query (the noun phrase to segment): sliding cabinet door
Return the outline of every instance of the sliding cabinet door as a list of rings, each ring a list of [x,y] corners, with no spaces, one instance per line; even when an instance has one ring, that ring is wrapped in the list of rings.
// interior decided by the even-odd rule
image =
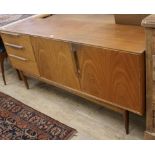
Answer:
[[[134,112],[139,114],[143,114],[144,110],[144,95],[145,97],[144,90],[145,90],[144,83],[144,54],[134,54],[123,52],[109,50],[98,48],[86,46],[82,46],[77,48],[77,52],[79,64],[81,90],[86,93],[107,102],[120,107]]]
[[[32,37],[31,40],[35,55],[39,68],[41,76],[41,77],[57,83],[65,86],[70,87],[74,89],[80,89],[79,82],[76,72],[76,68],[74,65],[74,58],[72,55],[71,45],[68,43],[61,41],[57,41],[55,40],[42,38]]]

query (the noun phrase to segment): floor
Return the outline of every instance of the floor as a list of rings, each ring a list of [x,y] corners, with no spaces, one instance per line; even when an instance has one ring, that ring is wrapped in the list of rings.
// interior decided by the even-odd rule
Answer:
[[[21,101],[25,104],[32,107],[37,110],[63,123],[76,129],[79,132],[71,139],[78,140],[76,139],[87,140],[96,140],[119,139],[143,139],[143,133],[145,129],[145,117],[140,117],[134,114],[130,114],[130,134],[128,135],[125,134],[123,120],[121,115],[105,108],[92,103],[81,98],[65,92],[52,86],[46,84],[41,82],[34,79],[28,79],[30,85],[30,89],[28,91],[24,86],[23,82],[18,80],[15,70],[10,66],[9,61],[6,61],[5,64],[7,85],[5,87],[0,76],[0,91],[5,93]]]

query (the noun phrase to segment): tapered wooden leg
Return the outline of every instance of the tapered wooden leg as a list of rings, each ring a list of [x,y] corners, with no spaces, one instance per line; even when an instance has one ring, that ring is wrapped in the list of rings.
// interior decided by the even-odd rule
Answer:
[[[22,78],[20,74],[20,72],[17,68],[16,70],[19,80],[22,80]]]
[[[4,69],[4,63],[5,57],[3,57],[0,63],[1,67],[2,76],[4,83],[5,86],[6,84],[5,76]]]
[[[129,134],[129,111],[125,110],[123,114],[124,122],[126,134]]]
[[[20,71],[20,74],[22,78],[27,89],[29,89],[29,87],[28,83],[27,78],[23,73],[24,72]]]

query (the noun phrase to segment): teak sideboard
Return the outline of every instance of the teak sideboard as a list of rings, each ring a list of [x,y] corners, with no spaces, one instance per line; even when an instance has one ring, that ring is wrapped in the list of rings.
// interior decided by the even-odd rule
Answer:
[[[28,19],[2,28],[1,31],[1,36],[5,45],[9,58],[13,67],[20,70],[27,87],[29,86],[26,80],[26,76],[31,76],[68,91],[72,93],[95,102],[99,104],[110,108],[117,111],[123,111],[125,118],[125,124],[127,134],[128,132],[128,111],[141,115],[145,114],[145,37],[144,28],[139,26],[122,25],[111,23],[97,22],[90,20],[85,21],[68,15],[48,15],[44,16],[35,16]]]

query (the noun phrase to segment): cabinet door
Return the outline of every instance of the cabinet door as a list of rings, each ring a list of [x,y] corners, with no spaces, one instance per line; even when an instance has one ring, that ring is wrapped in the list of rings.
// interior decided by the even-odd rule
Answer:
[[[103,49],[99,48],[84,46],[82,46],[77,49],[78,60],[79,62],[80,78],[80,82],[82,91],[100,99],[107,102],[125,109],[139,114],[143,114],[144,110],[144,95],[145,97],[144,90],[144,54],[139,55],[128,53]]]
[[[31,37],[31,40],[34,51],[36,58],[36,60],[38,64],[41,77],[65,86],[70,87],[74,89],[79,89],[79,80],[76,73],[76,68],[74,65],[74,60],[72,54],[71,45],[68,43],[60,41],[56,41],[51,39],[40,38],[36,37]]]

